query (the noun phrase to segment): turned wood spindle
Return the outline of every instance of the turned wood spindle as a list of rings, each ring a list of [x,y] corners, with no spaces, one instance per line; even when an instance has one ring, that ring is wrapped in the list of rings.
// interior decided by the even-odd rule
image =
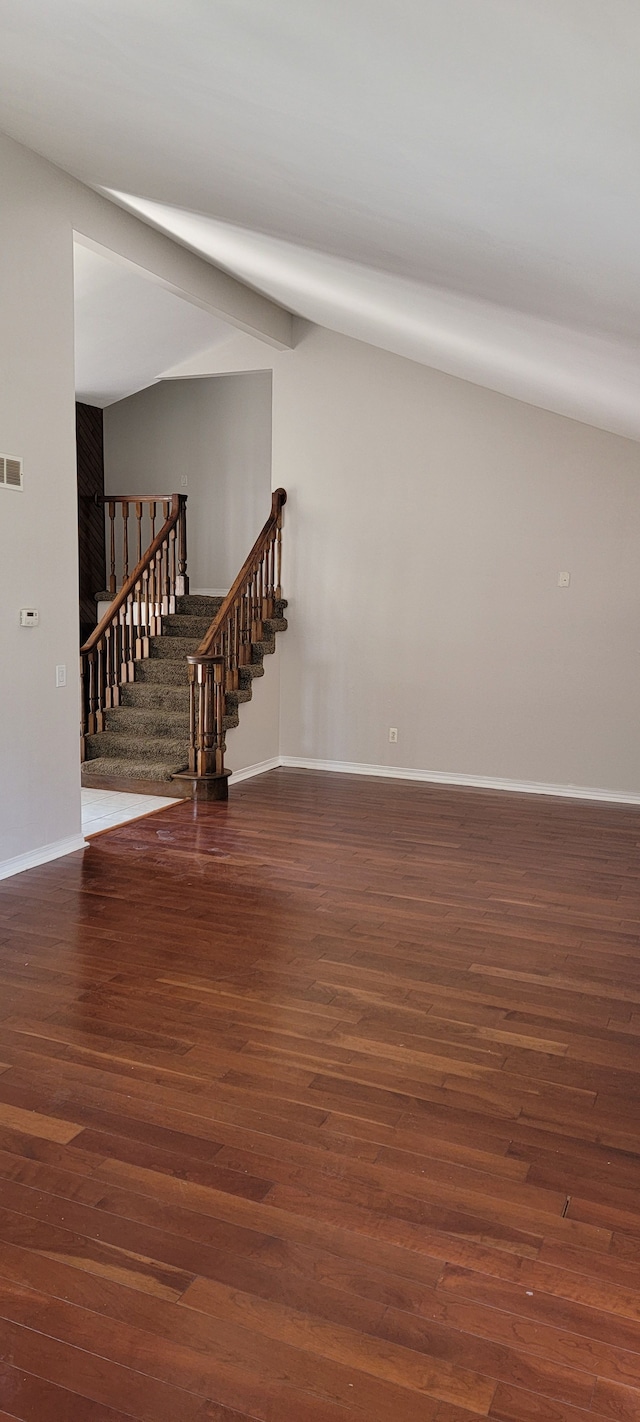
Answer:
[[[116,571],[116,552],[115,529],[115,503],[109,500],[108,507],[108,513],[110,524],[110,567],[109,590],[112,595],[116,593],[117,588]]]
[[[142,556],[142,526],[143,506],[142,502],[138,500],[135,505],[137,529],[137,553],[136,564],[140,563]]]
[[[129,574],[128,562],[129,558],[128,533],[129,513],[129,504],[126,500],[122,502],[121,508],[123,524],[123,577],[122,581],[123,585],[127,581]]]

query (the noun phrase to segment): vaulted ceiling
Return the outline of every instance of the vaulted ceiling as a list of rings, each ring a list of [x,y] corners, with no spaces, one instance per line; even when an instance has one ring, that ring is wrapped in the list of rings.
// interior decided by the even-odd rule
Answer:
[[[114,192],[150,220],[303,315],[354,334],[529,399],[560,408],[624,432],[640,434],[637,345],[640,334],[640,9],[635,0],[310,0],[60,0],[2,0],[0,7],[0,127],[95,187]]]

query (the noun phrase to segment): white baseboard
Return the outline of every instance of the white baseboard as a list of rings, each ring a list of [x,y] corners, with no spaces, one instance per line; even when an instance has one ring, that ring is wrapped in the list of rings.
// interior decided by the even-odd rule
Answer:
[[[516,793],[591,800],[634,805],[640,805],[640,793],[578,786],[514,780],[457,773],[419,770],[378,765],[315,759],[302,757],[281,756],[279,762],[284,767],[300,768],[350,774],[388,778]]]
[[[35,850],[14,857],[0,863],[0,881],[22,872],[77,851],[86,847],[87,842],[82,835],[77,835],[44,845]]]
[[[281,766],[282,762],[281,757],[277,756],[252,765],[240,770],[232,772],[229,783],[233,785]]]
[[[228,588],[192,588],[189,595],[194,596],[226,597],[229,590]]]

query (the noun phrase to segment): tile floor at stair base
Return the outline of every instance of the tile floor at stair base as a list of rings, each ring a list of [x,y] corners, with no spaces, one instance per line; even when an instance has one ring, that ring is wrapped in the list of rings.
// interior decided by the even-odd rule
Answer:
[[[81,791],[82,805],[82,832],[86,837],[114,827],[178,802],[174,797],[155,796],[88,788]]]

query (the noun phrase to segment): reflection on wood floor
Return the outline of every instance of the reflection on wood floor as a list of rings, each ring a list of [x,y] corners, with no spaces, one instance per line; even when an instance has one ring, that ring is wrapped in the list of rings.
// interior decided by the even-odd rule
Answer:
[[[31,1422],[401,1422],[568,1422],[640,1419],[640,811],[628,808],[281,769],[232,789],[229,805],[182,803],[101,836],[86,850],[0,884],[0,1416]]]

